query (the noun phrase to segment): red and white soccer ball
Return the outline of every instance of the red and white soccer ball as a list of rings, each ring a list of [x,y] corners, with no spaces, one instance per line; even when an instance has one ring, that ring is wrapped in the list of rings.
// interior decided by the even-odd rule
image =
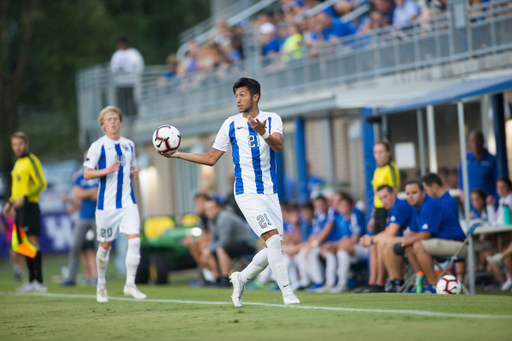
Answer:
[[[451,275],[446,275],[439,279],[436,289],[437,294],[460,294],[462,286],[461,285],[457,278]]]
[[[174,153],[179,148],[181,141],[181,135],[177,128],[173,126],[169,125],[162,125],[156,129],[153,135],[153,142],[154,146],[158,151]]]

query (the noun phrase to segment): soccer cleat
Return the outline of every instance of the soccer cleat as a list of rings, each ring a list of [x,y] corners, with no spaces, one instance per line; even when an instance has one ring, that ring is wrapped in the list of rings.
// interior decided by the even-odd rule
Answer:
[[[106,302],[108,302],[108,298],[106,286],[106,283],[98,283],[97,286],[97,302],[101,303]]]
[[[36,281],[29,282],[31,281],[26,281],[22,286],[17,288],[16,291],[17,292],[23,293],[26,292],[33,292],[35,288],[34,287],[34,282]]]
[[[335,293],[340,293],[345,292],[347,291],[347,287],[343,285],[338,285],[334,287],[328,292]]]
[[[372,285],[368,290],[363,292],[364,293],[380,293],[384,292],[384,287],[382,286],[376,285]]]
[[[135,298],[136,299],[143,299],[147,298],[147,295],[143,294],[135,285],[125,285],[124,290],[124,295],[127,296],[131,296]]]
[[[39,292],[47,292],[47,288],[44,282],[42,283],[41,283],[36,280],[36,281],[33,282],[34,288],[34,290],[32,291]]]
[[[428,286],[424,288],[424,292],[422,293],[429,294],[437,294],[437,291],[435,287],[431,285]]]
[[[497,253],[496,255],[490,256],[486,258],[489,263],[495,266],[499,267],[502,265],[503,257],[501,253]]]
[[[66,280],[62,282],[59,284],[63,287],[74,286],[76,285],[76,282],[71,280]]]
[[[283,294],[283,300],[285,305],[295,304],[299,304],[301,303],[300,301],[294,293],[291,290]]]
[[[314,292],[321,293],[325,292],[329,292],[334,288],[333,286],[325,285],[321,287],[314,290]]]
[[[323,286],[323,284],[321,283],[316,283],[310,286],[310,287],[306,289],[306,291],[311,292],[316,292],[316,290],[317,290]]]
[[[507,279],[503,284],[501,287],[501,291],[506,291],[512,288],[512,279],[508,278]]]
[[[244,284],[241,278],[241,273],[239,272],[233,272],[229,278],[233,286],[233,293],[231,297],[235,307],[241,307],[242,305],[242,297],[244,290],[245,289]]]

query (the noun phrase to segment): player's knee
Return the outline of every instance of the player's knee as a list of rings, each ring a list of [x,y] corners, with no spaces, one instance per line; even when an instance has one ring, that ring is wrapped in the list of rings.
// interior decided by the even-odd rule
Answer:
[[[110,242],[100,242],[99,244],[102,248],[106,250],[110,249],[112,243]]]
[[[425,251],[425,250],[421,241],[417,241],[412,245],[412,249],[415,254],[417,254]]]

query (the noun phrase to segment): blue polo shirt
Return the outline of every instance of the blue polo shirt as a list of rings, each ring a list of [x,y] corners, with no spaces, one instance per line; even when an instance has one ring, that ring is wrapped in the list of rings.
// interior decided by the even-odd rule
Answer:
[[[328,40],[332,37],[342,37],[350,35],[355,33],[355,30],[350,23],[346,23],[336,18],[333,18],[331,28],[327,28],[322,31],[323,38],[327,41]]]
[[[450,195],[448,191],[446,191],[438,200],[439,203],[444,206],[447,206],[457,219],[458,221],[459,214],[458,205],[455,199]]]
[[[280,44],[281,45],[279,41],[275,36],[274,38],[267,42],[265,46],[263,48],[263,54],[266,55],[267,55],[272,52],[279,52],[280,48]]]
[[[491,195],[496,195],[496,181],[498,177],[498,170],[496,157],[484,149],[483,155],[480,159],[476,159],[473,154],[473,152],[468,152],[466,157],[468,166],[469,193],[476,188],[483,190],[486,196]],[[460,164],[458,173],[459,183],[459,188],[462,189],[462,173],[461,166]]]
[[[80,219],[94,219],[95,217],[96,205],[96,201],[91,200],[87,199],[81,201]],[[74,186],[78,186],[85,190],[98,187],[98,179],[86,180],[84,179],[83,172],[75,178]]]
[[[361,235],[363,223],[364,223],[362,216],[353,211],[349,218],[340,214],[336,214],[335,228],[336,232],[335,236],[337,239],[332,241],[340,240],[345,237],[350,237],[354,235]]]
[[[392,223],[399,224],[400,227],[397,233],[397,237],[402,237],[403,233],[406,229],[411,227],[415,209],[405,201],[397,198],[394,205],[389,212],[388,217],[389,217],[387,225],[388,227]]]
[[[424,200],[419,210],[414,210],[414,214],[413,221],[411,225],[411,231],[416,232],[430,232],[433,236],[439,230],[439,226],[441,219],[441,205],[433,198],[427,195],[426,195]]]

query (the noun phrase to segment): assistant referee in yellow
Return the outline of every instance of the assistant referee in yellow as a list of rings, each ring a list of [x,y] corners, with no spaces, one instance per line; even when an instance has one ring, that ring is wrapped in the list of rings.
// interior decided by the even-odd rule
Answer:
[[[35,247],[37,252],[34,258],[26,257],[26,261],[29,274],[29,280],[21,287],[16,290],[20,292],[41,291],[48,291],[43,281],[42,270],[42,256],[39,247],[38,237],[41,235],[41,219],[39,205],[39,195],[45,189],[47,185],[41,166],[39,159],[33,154],[29,152],[29,143],[28,136],[22,132],[16,132],[11,137],[11,142],[12,148],[17,158],[18,158],[11,173],[12,177],[12,194],[8,202],[5,206],[4,210],[9,210],[11,205],[15,208],[16,213],[15,222],[16,226],[24,230],[30,243]]]

